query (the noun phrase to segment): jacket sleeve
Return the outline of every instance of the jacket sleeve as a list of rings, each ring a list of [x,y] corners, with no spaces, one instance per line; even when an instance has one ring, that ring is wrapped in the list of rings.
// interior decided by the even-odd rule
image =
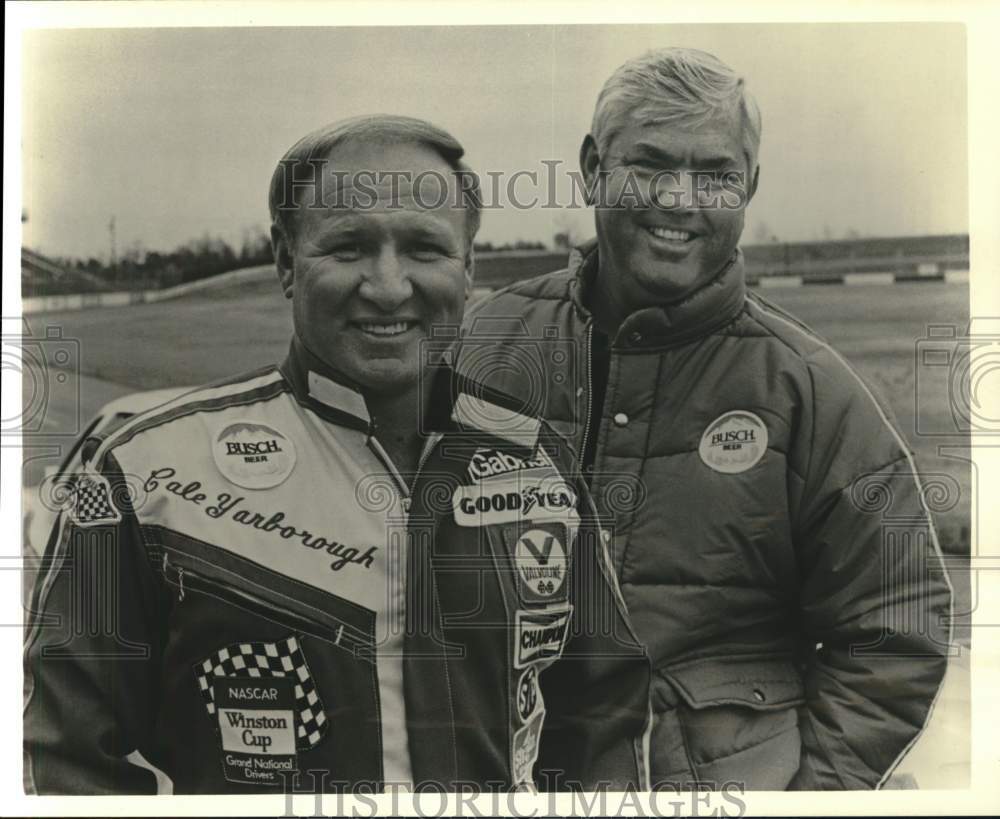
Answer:
[[[137,749],[148,759],[152,756],[149,746],[157,700],[159,641],[155,612],[159,588],[143,547],[140,531],[127,494],[131,490],[113,458],[107,457],[104,471],[76,475],[46,552],[45,570],[34,593],[25,650],[24,773],[26,792],[44,794],[140,794],[157,792],[155,775],[149,770],[132,764],[124,758]]]
[[[546,712],[538,764],[538,783],[540,791],[649,789],[643,742],[649,718],[649,690],[651,670],[646,653],[634,635],[587,489],[581,479],[577,485],[581,501],[581,523],[573,550],[569,597],[573,613],[564,653],[556,663],[539,676]]]
[[[878,787],[917,738],[928,719],[945,672],[950,634],[951,591],[914,461],[891,416],[866,385],[832,354],[812,370],[813,396],[799,461],[803,483],[801,510],[794,524],[800,583],[800,606],[803,637],[808,649],[804,660],[806,703],[799,710],[802,749],[801,764],[790,789],[857,789]]]

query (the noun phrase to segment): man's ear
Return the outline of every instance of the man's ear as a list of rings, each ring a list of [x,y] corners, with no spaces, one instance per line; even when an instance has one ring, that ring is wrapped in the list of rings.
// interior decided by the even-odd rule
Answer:
[[[293,294],[294,278],[294,264],[291,243],[285,230],[277,224],[271,224],[271,244],[277,272],[282,291],[286,299],[291,299]]]
[[[747,205],[751,201],[757,190],[760,172],[760,165],[758,164],[755,168],[747,199]]]
[[[586,185],[587,195],[587,204],[593,204],[596,199],[596,188],[599,180],[600,158],[596,142],[592,135],[588,133],[584,138],[580,150],[580,167]]]
[[[473,286],[474,276],[474,266],[475,264],[473,247],[471,243],[465,254],[465,297],[468,301]]]

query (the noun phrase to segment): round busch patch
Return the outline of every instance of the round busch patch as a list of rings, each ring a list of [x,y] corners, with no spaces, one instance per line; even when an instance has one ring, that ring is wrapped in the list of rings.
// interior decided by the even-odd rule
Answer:
[[[273,427],[248,421],[240,421],[229,424],[218,432],[213,443],[213,457],[221,473],[232,482],[247,489],[262,489],[276,486],[283,482],[291,472],[296,462],[296,452],[292,441]]]
[[[723,414],[708,426],[703,433],[699,446],[699,454],[703,462],[712,469],[720,473],[733,474],[744,472],[754,466],[763,456],[767,448],[768,438],[767,428],[761,418],[749,411],[737,410]]]

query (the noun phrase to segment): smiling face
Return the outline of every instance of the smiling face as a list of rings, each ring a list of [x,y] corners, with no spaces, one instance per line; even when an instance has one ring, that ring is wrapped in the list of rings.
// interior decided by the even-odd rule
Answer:
[[[601,291],[611,301],[619,319],[640,307],[678,301],[714,277],[733,254],[743,229],[745,206],[755,190],[756,178],[744,153],[740,117],[724,113],[689,130],[672,123],[627,122],[613,137],[603,155],[599,155],[594,140],[588,135],[581,152],[584,175],[597,197],[596,223],[599,243]],[[695,190],[702,190],[700,201]]]
[[[414,387],[419,379],[421,340],[430,336],[434,325],[457,325],[462,317],[469,281],[470,250],[465,243],[465,209],[456,206],[453,171],[433,150],[417,145],[382,145],[352,142],[336,147],[330,161],[339,179],[360,179],[353,207],[302,208],[296,212],[294,238],[275,235],[275,253],[285,295],[292,299],[295,332],[308,350],[359,386],[378,394],[397,393]],[[371,172],[410,173],[409,180],[431,172],[415,198],[405,182],[392,182],[396,190],[372,184]],[[367,208],[372,199],[360,186],[380,193],[379,205]],[[447,179],[450,186],[447,197],[434,181]],[[332,184],[325,192],[327,201],[333,203]]]

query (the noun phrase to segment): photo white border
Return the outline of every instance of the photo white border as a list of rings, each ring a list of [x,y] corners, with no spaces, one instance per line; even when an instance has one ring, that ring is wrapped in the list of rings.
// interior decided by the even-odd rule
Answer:
[[[10,3],[6,6],[3,243],[3,315],[15,315],[20,311],[19,247],[20,243],[20,182],[21,36],[26,29],[52,27],[372,26],[435,25],[830,22],[962,22],[966,25],[968,57],[971,316],[1000,316],[1000,166],[997,155],[1000,127],[996,103],[1000,98],[1000,3],[952,2],[830,2],[799,4],[780,2],[651,3],[537,2],[520,5],[498,2],[176,2],[123,2]],[[972,786],[966,791],[895,791],[831,793],[749,793],[744,796],[750,814],[793,815],[836,814],[987,814],[1000,812],[1000,655],[1000,570],[1000,504],[973,501],[973,520],[979,519],[977,558],[982,562],[973,630],[972,675]],[[25,797],[21,789],[21,631],[16,627],[0,627],[0,652],[10,673],[0,676],[0,811],[7,815],[188,815],[215,812],[224,815],[271,815],[285,812],[284,797]],[[4,446],[0,476],[0,511],[8,558],[16,554],[20,528],[20,466],[18,449]],[[979,500],[1000,497],[1000,442],[980,435],[974,457],[981,481]],[[529,795],[520,794],[514,807],[527,816],[535,806],[541,816],[553,805],[562,813],[574,805],[569,795],[533,804]],[[20,597],[9,582],[0,589],[1,623],[20,621]],[[20,406],[20,381],[4,370],[4,407]],[[294,801],[297,815],[313,815],[315,805],[311,796]],[[987,417],[1000,418],[997,395]],[[731,810],[731,804],[714,797],[711,805]],[[490,809],[489,799],[476,803],[484,813]],[[360,815],[369,815],[368,803],[360,803]],[[711,810],[704,803],[697,807],[703,816]],[[332,810],[333,797],[325,798],[324,807]],[[410,816],[404,804],[396,810]]]

